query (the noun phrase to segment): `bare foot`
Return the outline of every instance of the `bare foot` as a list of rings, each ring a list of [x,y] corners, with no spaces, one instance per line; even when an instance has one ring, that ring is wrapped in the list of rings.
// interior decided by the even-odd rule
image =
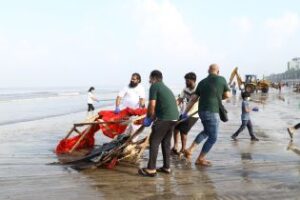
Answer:
[[[190,151],[186,150],[183,152],[185,158],[189,161],[191,160],[192,153]]]
[[[212,165],[210,161],[204,159],[202,160],[197,160],[195,163],[195,165],[206,166],[211,166]]]
[[[178,152],[183,153],[187,150],[186,149],[182,149]]]

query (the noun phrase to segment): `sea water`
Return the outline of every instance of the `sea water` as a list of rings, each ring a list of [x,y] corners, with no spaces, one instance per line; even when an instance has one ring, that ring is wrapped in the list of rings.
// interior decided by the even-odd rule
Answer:
[[[87,88],[79,87],[59,87],[55,88],[0,88],[0,125],[16,123],[35,120],[57,116],[81,112],[87,110]],[[113,105],[117,93],[117,89],[110,88],[96,89],[95,94],[100,101],[95,103],[94,105],[96,109],[105,106]]]

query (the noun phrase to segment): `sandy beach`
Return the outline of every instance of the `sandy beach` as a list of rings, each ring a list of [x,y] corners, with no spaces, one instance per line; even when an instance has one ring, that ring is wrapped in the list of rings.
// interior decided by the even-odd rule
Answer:
[[[252,97],[258,100],[265,99],[265,104],[251,104],[259,106],[259,112],[252,112],[251,116],[254,126],[254,131],[261,140],[257,142],[251,142],[247,130],[240,134],[238,141],[233,141],[229,138],[233,132],[237,130],[240,124],[240,100],[236,98],[224,103],[229,112],[230,122],[220,124],[220,133],[217,142],[208,156],[214,166],[205,168],[196,166],[176,157],[172,157],[172,171],[170,175],[159,174],[154,179],[137,176],[137,166],[122,164],[111,170],[105,169],[84,170],[79,172],[69,167],[58,165],[49,165],[49,163],[56,162],[57,158],[53,151],[58,142],[66,133],[73,123],[80,121],[85,117],[85,113],[81,112],[14,124],[0,125],[0,199],[28,200],[55,199],[75,200],[83,199],[87,200],[98,199],[199,199],[207,200],[212,199],[279,199],[300,199],[300,132],[295,134],[294,142],[290,143],[286,128],[300,122],[299,95],[285,88],[282,95],[278,95],[278,91],[272,89],[266,98],[259,95]],[[188,135],[188,145],[202,129],[201,122],[198,122]],[[145,166],[148,158],[148,151],[146,151],[140,166]],[[202,147],[202,143],[193,155],[194,162]],[[97,143],[109,140],[98,134]],[[157,165],[161,166],[162,158],[160,152]]]

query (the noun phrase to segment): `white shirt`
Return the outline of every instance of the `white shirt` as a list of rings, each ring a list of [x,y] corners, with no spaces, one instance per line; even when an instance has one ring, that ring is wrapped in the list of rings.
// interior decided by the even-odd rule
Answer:
[[[195,92],[196,90],[196,86],[194,89],[190,90],[190,89],[186,87],[186,88],[183,89],[179,96],[179,98],[183,99],[183,104],[181,108],[181,113],[183,113],[184,112],[187,105],[191,98],[191,97]],[[190,110],[187,114],[190,115],[198,110],[198,101],[197,101]],[[199,118],[198,114],[196,112],[196,114],[192,116],[198,118]]]
[[[121,103],[123,107],[127,107],[137,109],[135,108],[139,108],[139,102],[140,98],[145,98],[145,91],[144,87],[140,84],[139,83],[136,87],[132,88],[131,88],[128,86],[124,87],[119,93],[118,96],[122,98],[122,103]]]
[[[88,95],[87,102],[88,104],[92,104],[96,101],[94,99],[93,101],[93,97],[95,99],[96,98],[94,94],[95,93],[89,92],[88,91]]]

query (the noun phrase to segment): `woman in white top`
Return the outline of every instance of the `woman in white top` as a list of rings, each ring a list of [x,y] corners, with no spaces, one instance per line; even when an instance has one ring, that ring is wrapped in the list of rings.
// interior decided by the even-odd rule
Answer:
[[[88,108],[87,112],[88,112],[87,114],[89,117],[90,113],[93,115],[93,112],[95,109],[93,104],[96,102],[100,102],[99,101],[96,97],[94,93],[95,89],[94,87],[90,87],[90,89],[88,91],[88,96],[87,100]]]

